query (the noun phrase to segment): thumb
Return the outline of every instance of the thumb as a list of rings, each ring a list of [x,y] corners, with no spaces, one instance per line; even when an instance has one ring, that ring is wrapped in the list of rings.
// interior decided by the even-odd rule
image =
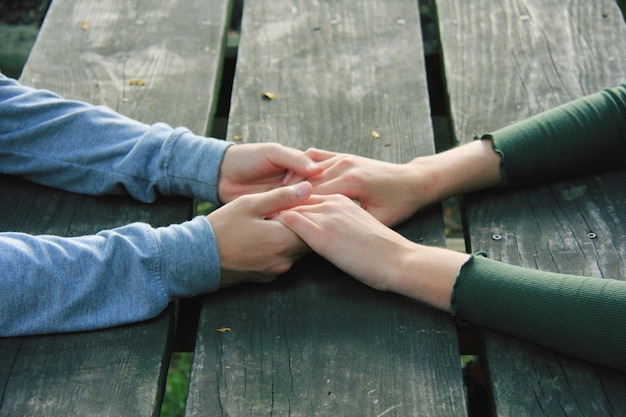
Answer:
[[[312,193],[312,185],[308,182],[301,182],[291,186],[281,187],[262,193],[253,195],[255,199],[255,208],[259,209],[258,215],[265,217],[269,217],[283,210],[286,210],[301,204],[301,203],[309,198]]]

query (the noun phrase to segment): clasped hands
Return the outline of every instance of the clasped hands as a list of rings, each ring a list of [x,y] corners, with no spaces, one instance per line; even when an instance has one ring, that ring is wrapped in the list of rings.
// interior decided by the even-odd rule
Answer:
[[[224,205],[207,216],[216,236],[222,271],[221,287],[246,282],[269,282],[288,270],[295,262],[312,249],[375,288],[385,290],[387,286],[380,260],[369,265],[361,259],[373,259],[363,254],[365,250],[375,253],[378,260],[385,255],[396,257],[402,256],[404,241],[398,241],[398,235],[387,227],[408,218],[413,212],[433,199],[429,194],[428,176],[411,164],[394,164],[351,155],[311,149],[304,152],[275,143],[262,143],[230,146],[227,150],[222,163],[218,185],[219,198]],[[371,271],[377,264],[381,271]]]

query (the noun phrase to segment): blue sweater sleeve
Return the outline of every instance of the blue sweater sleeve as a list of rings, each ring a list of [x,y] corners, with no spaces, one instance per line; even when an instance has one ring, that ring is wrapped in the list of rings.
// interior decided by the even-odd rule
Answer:
[[[20,233],[0,233],[0,336],[8,336],[94,329],[134,322],[156,316],[174,299],[218,290],[220,279],[220,265],[214,233],[206,218],[200,217],[185,223],[157,229],[138,223],[88,236],[69,238],[53,236],[36,236]],[[122,116],[106,108],[64,99],[50,92],[32,89],[0,75],[0,172],[20,176],[39,183],[85,194],[128,194],[144,202],[153,202],[159,195],[195,197],[217,203],[217,180],[224,153],[229,143],[197,136],[182,128],[174,129],[164,124],[148,126]]]
[[[145,224],[137,223],[89,236],[70,238],[51,236],[33,236],[21,233],[0,233],[0,336],[10,336],[86,330],[114,326],[142,320],[156,316],[172,301],[178,298],[217,291],[220,279],[220,264],[214,235],[206,218],[200,216],[186,223],[155,229]]]
[[[224,152],[232,144],[225,141],[197,136],[183,128],[174,129],[162,123],[149,126],[125,117],[105,107],[64,99],[51,92],[28,88],[0,74],[0,172],[23,177],[35,182],[74,192],[93,195],[116,194],[128,194],[144,202],[153,202],[160,195],[194,197],[217,203],[217,180]]]

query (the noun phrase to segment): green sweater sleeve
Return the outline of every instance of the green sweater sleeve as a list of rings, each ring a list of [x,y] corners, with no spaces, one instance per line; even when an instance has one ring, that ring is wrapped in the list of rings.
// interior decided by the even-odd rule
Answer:
[[[543,181],[626,166],[626,83],[617,87],[584,97],[483,136],[482,139],[492,139],[494,150],[502,155],[501,168],[505,184],[518,185]]]
[[[585,360],[626,372],[626,282],[610,279],[603,279],[544,272],[505,264],[477,254],[472,256],[461,269],[452,296],[452,309],[454,314],[472,323],[494,330],[512,335]]]
[[[457,278],[452,298],[452,313],[472,323],[530,341],[567,354],[626,372],[626,282],[610,279],[591,278],[538,271],[509,265],[475,255],[462,268]],[[607,169],[626,167],[626,83],[574,101],[481,137],[492,140],[494,150],[502,156],[501,169],[506,185],[517,185],[534,183]]]

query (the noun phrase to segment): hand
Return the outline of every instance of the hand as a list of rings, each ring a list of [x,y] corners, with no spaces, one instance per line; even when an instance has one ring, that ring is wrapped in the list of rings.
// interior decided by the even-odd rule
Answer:
[[[304,204],[277,214],[275,218],[299,235],[312,249],[344,271],[367,285],[379,290],[395,292],[427,303],[444,310],[451,311],[450,300],[455,281],[461,267],[468,260],[468,255],[441,248],[419,245],[410,241],[382,224],[347,197],[340,195],[332,195],[326,196],[314,195]]]
[[[309,149],[304,153],[324,168],[323,172],[314,177],[307,179],[313,184],[315,194],[341,194],[359,202],[362,207],[384,224],[389,226],[397,224],[411,216],[419,208],[434,201],[428,175],[418,166],[407,164],[395,164],[348,154],[340,154],[317,149]]]
[[[385,226],[344,195],[313,195],[305,204],[277,214],[275,218],[297,234],[316,252],[344,271],[377,290],[388,290],[394,286],[394,268],[404,266],[403,258],[415,250],[415,245],[394,231]]]
[[[293,183],[292,178],[305,179],[322,171],[321,167],[315,163],[301,151],[283,146],[277,143],[261,143],[237,145],[229,147],[224,156],[218,182],[218,195],[221,202],[228,203],[242,195],[262,192]]]
[[[221,288],[245,282],[269,282],[288,270],[294,262],[308,252],[308,248],[297,235],[278,221],[271,219],[274,214],[300,204],[310,196],[312,188],[309,183],[304,182],[293,186],[281,187],[264,193],[245,195],[214,211],[207,216],[216,237],[222,271]]]

